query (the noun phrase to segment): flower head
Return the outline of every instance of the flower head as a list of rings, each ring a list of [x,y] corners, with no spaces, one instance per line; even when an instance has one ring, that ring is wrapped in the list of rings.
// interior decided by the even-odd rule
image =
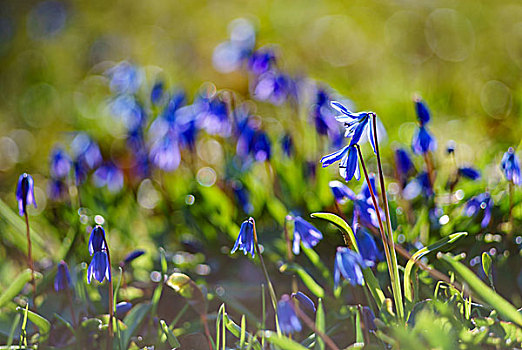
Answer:
[[[338,247],[335,258],[334,273],[334,278],[335,288],[339,285],[340,278],[341,276],[351,284],[354,285],[363,285],[364,281],[362,269],[372,266],[373,263],[364,260],[361,255],[345,247]]]
[[[96,252],[106,250],[105,239],[105,232],[102,226],[98,225],[96,225],[91,232],[91,234],[89,239],[88,246],[89,252],[91,256]]]
[[[414,168],[413,163],[407,151],[401,148],[395,149],[395,162],[398,178],[405,182],[408,176]]]
[[[274,53],[273,49],[268,47],[264,47],[257,50],[253,52],[249,59],[248,66],[249,70],[256,75],[260,75],[270,70],[275,63],[276,59],[275,53]]]
[[[336,101],[332,101],[330,105],[340,113],[340,115],[336,116],[337,121],[344,123],[346,130],[345,137],[351,137],[350,146],[358,144],[363,134],[366,132],[375,154],[376,152],[375,142],[373,132],[373,122],[375,114],[372,112],[360,112],[356,113],[349,111],[347,107]]]
[[[283,150],[283,152],[287,157],[291,157],[294,151],[294,144],[291,135],[288,133],[287,133],[282,137],[281,141],[281,145]]]
[[[299,301],[300,305],[302,305],[307,309],[313,312],[316,312],[316,308],[314,302],[307,296],[303,293],[299,291],[297,293],[293,293],[292,292],[291,297],[296,299]]]
[[[348,199],[352,200],[356,200],[356,196],[354,192],[340,181],[335,180],[329,182],[329,186],[333,194],[336,201],[340,204],[345,204]]]
[[[145,251],[143,250],[137,249],[139,250],[135,250],[126,255],[120,264],[121,265],[126,265],[128,264],[139,257],[145,254]]]
[[[51,154],[50,161],[50,165],[51,175],[56,178],[63,178],[68,175],[71,168],[71,159],[63,149],[59,148],[55,148]]]
[[[116,304],[116,311],[115,313],[116,317],[121,318],[128,312],[130,311],[133,306],[130,302],[121,302]]]
[[[459,176],[467,178],[471,180],[476,180],[480,178],[480,172],[477,170],[471,167],[460,167],[458,170],[458,172]]]
[[[107,74],[111,80],[110,85],[111,90],[115,93],[127,93],[131,94],[137,91],[141,83],[141,76],[140,72],[137,67],[125,61],[122,61],[107,71]]]
[[[520,163],[519,159],[515,153],[514,148],[510,147],[503,157],[501,163],[501,167],[507,180],[512,182],[516,185],[521,185],[522,183],[521,171],[520,167]]]
[[[22,173],[19,178],[16,190],[16,197],[18,204],[19,211],[19,215],[22,216],[26,214],[27,205],[33,204],[36,209],[37,206],[35,201],[34,192],[34,181],[31,175],[26,173]]]
[[[489,193],[487,192],[475,196],[468,200],[465,206],[463,211],[465,215],[469,217],[473,216],[477,216],[483,210],[483,217],[481,223],[481,227],[483,228],[487,227],[491,219],[491,210],[493,206],[493,201]]]
[[[101,283],[106,277],[110,282],[111,276],[110,266],[109,266],[107,253],[104,251],[96,251],[93,256],[92,260],[88,267],[87,274],[87,282],[90,283],[93,277]]]
[[[426,128],[423,124],[416,131],[413,137],[412,142],[412,149],[414,153],[420,155],[435,151],[437,147],[437,143],[435,139]]]
[[[120,191],[123,187],[124,181],[123,172],[117,167],[111,163],[107,163],[99,167],[94,173],[94,183],[97,187],[101,187],[106,186],[110,192],[116,192]]]
[[[286,334],[289,334],[301,331],[302,327],[298,318],[294,310],[290,297],[286,294],[284,294],[278,303],[277,308],[277,314],[281,331]]]
[[[311,224],[303,219],[299,215],[293,218],[294,222],[293,245],[293,250],[294,254],[299,254],[300,250],[300,243],[302,240],[304,248],[311,248],[315,246],[323,237],[322,233],[316,228]]]
[[[164,83],[161,81],[157,81],[154,85],[151,90],[150,97],[151,102],[155,105],[159,104],[162,100],[165,92]]]
[[[67,264],[67,263],[62,260],[58,265],[57,268],[57,272],[54,283],[54,288],[57,292],[68,289],[71,285],[71,280],[69,270]]]
[[[425,102],[419,97],[415,97],[414,99],[415,107],[416,112],[419,123],[422,126],[426,124],[430,121],[430,112]]]
[[[360,228],[358,224],[354,224],[353,226],[356,233],[355,237],[359,248],[360,253],[364,260],[374,263],[383,259],[382,253],[379,250],[377,246],[373,237],[367,231],[367,230],[361,227]]]
[[[358,161],[358,152],[355,146],[351,146],[349,145],[333,153],[323,157],[320,161],[321,161],[323,167],[327,167],[335,162],[339,161],[339,170],[340,174],[346,181],[350,181],[354,176],[358,181],[360,178],[360,171]]]
[[[149,155],[152,163],[157,167],[165,171],[173,171],[177,169],[181,161],[181,157],[179,148],[178,143],[173,134],[170,132],[164,136],[156,141],[151,147]]]
[[[243,250],[245,255],[249,253],[254,257],[255,255],[254,229],[254,218],[250,218],[244,221],[241,226],[239,234],[231,253],[232,254],[237,250]]]

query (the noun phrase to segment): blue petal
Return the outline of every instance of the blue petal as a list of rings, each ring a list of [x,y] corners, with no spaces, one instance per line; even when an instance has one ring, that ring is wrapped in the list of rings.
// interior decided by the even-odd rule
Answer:
[[[328,155],[321,158],[320,162],[322,163],[322,167],[326,167],[340,160],[345,156],[349,149],[349,145],[333,153]]]

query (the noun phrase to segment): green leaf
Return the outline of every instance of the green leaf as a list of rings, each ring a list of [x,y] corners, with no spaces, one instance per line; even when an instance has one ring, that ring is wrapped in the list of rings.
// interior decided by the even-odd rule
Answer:
[[[20,293],[26,284],[30,282],[32,278],[32,272],[30,269],[26,269],[25,271],[18,275],[18,276],[9,286],[0,297],[0,308],[4,306],[8,302],[10,301]],[[35,279],[38,279],[42,277],[41,273],[34,272]]]
[[[280,272],[291,271],[296,272],[306,286],[313,294],[319,298],[324,298],[325,292],[323,288],[299,265],[291,263],[285,264],[280,267]]]
[[[159,324],[163,332],[166,336],[169,343],[171,347],[176,348],[180,347],[181,345],[176,337],[172,331],[164,320],[160,320]]]
[[[367,268],[362,269],[363,276],[365,281],[365,283],[369,290],[376,303],[379,309],[383,303],[385,299],[385,295],[379,285],[378,281],[370,267],[365,267]]]
[[[276,332],[268,331],[263,331],[266,340],[280,348],[282,350],[307,350],[305,347],[287,337],[283,336],[278,336]]]
[[[46,319],[40,315],[32,311],[25,309],[21,307],[17,307],[16,310],[19,312],[23,314],[23,313],[27,312],[27,316],[30,321],[39,328],[40,333],[40,337],[39,339],[40,341],[44,341],[48,338],[51,326],[51,323]]]
[[[241,329],[240,340],[240,344],[239,345],[241,350],[244,347],[246,335],[246,320],[245,315],[242,315],[241,320]]]
[[[225,311],[223,317],[223,321],[225,326],[227,330],[233,334],[236,338],[240,339],[240,343],[241,343],[241,339],[243,335],[252,338],[252,335],[247,332],[246,331],[246,327],[241,327],[234,322],[228,315]],[[255,337],[253,340],[253,345],[252,343],[253,348],[257,350],[261,350],[261,345]],[[243,314],[242,320],[244,320],[244,316]]]
[[[173,289],[178,294],[186,299],[188,303],[192,306],[199,315],[206,315],[206,304],[204,296],[201,290],[196,283],[191,280],[189,276],[181,273],[172,273],[169,277],[166,284]]]
[[[461,263],[457,261],[449,254],[440,254],[439,258],[449,264],[455,271],[471,288],[475,294],[490,305],[500,314],[507,319],[517,324],[522,327],[522,314],[518,312],[516,308],[498,294],[491,289],[474,274],[474,273]]]
[[[317,330],[323,333],[325,333],[325,315],[324,310],[323,303],[321,298],[319,298],[316,313],[316,318],[315,323]],[[315,350],[325,350],[325,345],[323,339],[316,334],[315,337],[316,339]]]
[[[345,238],[345,243],[352,249],[357,252],[359,252],[354,234],[350,226],[340,217],[332,213],[326,213],[320,212],[318,213],[311,213],[311,217],[315,218],[319,218],[330,222],[335,225],[343,231],[343,235]]]
[[[125,318],[123,322],[129,327],[122,332],[123,343],[125,350],[128,346],[131,338],[134,333],[138,328],[141,323],[151,308],[151,303],[142,303],[132,308],[131,310]]]
[[[490,256],[487,252],[483,252],[482,257],[482,267],[485,274],[489,277],[491,270],[492,261]]]

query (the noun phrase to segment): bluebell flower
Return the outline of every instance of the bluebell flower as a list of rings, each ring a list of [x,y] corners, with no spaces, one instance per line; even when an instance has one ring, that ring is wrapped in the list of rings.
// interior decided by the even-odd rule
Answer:
[[[113,67],[109,69],[106,73],[110,79],[110,87],[112,92],[119,94],[134,94],[138,90],[141,83],[141,75],[138,68],[126,61],[122,61]]]
[[[412,149],[415,154],[422,155],[431,152],[435,151],[437,147],[437,143],[434,137],[428,131],[425,126],[420,126],[414,134],[412,141]]]
[[[152,163],[157,167],[165,171],[172,171],[178,168],[181,160],[180,152],[177,140],[175,139],[173,134],[170,132],[163,137],[155,142],[151,147],[149,154]]]
[[[111,163],[107,163],[99,167],[94,173],[94,183],[97,187],[101,187],[106,186],[110,192],[118,192],[123,188],[124,180],[123,172],[117,167]]]
[[[19,177],[16,190],[16,198],[18,203],[19,213],[20,216],[24,216],[26,213],[27,204],[28,205],[34,204],[32,205],[36,208],[37,207],[34,194],[34,181],[31,175],[26,173],[22,173]]]
[[[315,246],[323,237],[322,233],[316,228],[311,224],[303,219],[299,216],[295,216],[297,217],[293,217],[294,222],[293,243],[293,250],[294,254],[299,254],[300,250],[300,243],[302,240],[304,248],[311,248]]]
[[[299,291],[291,294],[291,297],[296,299],[299,301],[300,305],[304,306],[304,308],[310,310],[308,311],[316,312],[316,308],[314,302],[307,296],[303,293]]]
[[[275,105],[280,105],[287,100],[288,95],[292,92],[293,86],[292,87],[293,82],[290,77],[285,74],[275,71],[268,71],[259,76],[254,85],[252,94],[257,100],[269,102]]]
[[[348,200],[355,200],[356,196],[354,192],[341,182],[336,180],[329,182],[329,186],[333,194],[336,201],[340,204],[344,204]]]
[[[110,266],[109,266],[107,253],[104,251],[98,251],[94,253],[94,254],[91,262],[88,267],[87,274],[87,282],[90,284],[93,276],[97,281],[101,283],[106,277],[110,282],[111,276]]]
[[[244,186],[240,181],[233,181],[232,183],[232,187],[236,199],[245,213],[250,214],[252,213],[254,208],[250,200],[250,196],[249,193]]]
[[[515,153],[514,148],[510,147],[507,152],[505,152],[501,161],[501,167],[507,180],[512,182],[516,185],[521,185],[522,183],[521,171],[520,167],[520,163],[519,159]]]
[[[68,267],[66,262],[62,260],[58,265],[57,267],[57,271],[54,283],[54,288],[56,292],[57,292],[68,289],[71,285],[71,279]]]
[[[151,90],[150,97],[152,104],[157,105],[162,101],[164,94],[164,83],[161,81],[157,81],[153,86]]]
[[[99,147],[87,134],[83,133],[78,133],[72,141],[71,146],[72,154],[75,160],[76,165],[75,166],[83,168],[93,169],[99,165],[102,161],[102,156]]]
[[[339,125],[336,119],[334,109],[330,105],[330,98],[327,92],[323,87],[318,87],[315,93],[315,103],[312,107],[312,115],[317,132],[322,135],[329,135],[329,137],[333,139],[336,136],[340,134],[339,129]]]
[[[91,233],[88,244],[88,249],[91,256],[96,252],[106,250],[105,239],[105,232],[102,226],[98,225],[96,225],[91,232]]]
[[[323,167],[327,167],[335,162],[339,161],[339,170],[340,174],[346,181],[350,181],[354,176],[358,181],[360,178],[360,172],[358,160],[358,152],[354,145],[351,146],[349,145],[329,155],[325,156],[320,160]]]
[[[198,128],[203,129],[210,135],[219,135],[225,137],[231,136],[230,135],[232,127],[229,117],[229,113],[227,103],[216,96],[200,96],[195,103],[197,110],[197,118]]]
[[[334,277],[335,289],[339,284],[341,276],[352,285],[363,285],[364,281],[362,269],[372,266],[372,263],[364,260],[361,255],[345,247],[338,247],[335,258],[334,273]]]
[[[396,149],[394,154],[397,173],[400,180],[404,182],[408,177],[411,171],[415,169],[412,161],[407,151],[401,148]]]
[[[288,133],[287,133],[282,137],[281,142],[281,144],[283,152],[287,157],[291,157],[294,151],[294,144],[291,135]]]
[[[251,254],[252,258],[255,256],[254,233],[254,218],[250,218],[244,221],[241,226],[239,234],[231,253],[232,254],[237,250],[243,250],[245,255],[249,253]]]
[[[113,115],[117,118],[125,125],[128,130],[132,130],[143,127],[146,121],[146,114],[141,104],[137,101],[135,97],[131,95],[119,95],[110,102],[110,108]]]
[[[281,331],[285,334],[289,334],[301,331],[302,327],[300,322],[294,310],[290,297],[286,294],[284,294],[279,301],[277,307],[277,313],[279,324]]]
[[[195,119],[186,119],[181,117],[177,119],[176,125],[178,129],[178,132],[180,144],[183,148],[187,148],[192,151],[195,149],[197,137],[199,130]]]
[[[247,116],[237,122],[237,129],[236,133],[238,137],[236,147],[236,153],[240,158],[245,159],[253,150],[255,137],[256,135],[256,130],[251,124],[249,116]]]
[[[249,70],[256,75],[260,75],[267,72],[271,69],[275,62],[276,58],[274,51],[271,48],[265,47],[257,50],[253,52],[249,59],[248,66]]]
[[[267,134],[263,131],[259,130],[255,134],[252,152],[255,160],[259,162],[269,161],[271,157],[271,146],[270,141]]]
[[[50,161],[50,165],[51,175],[56,178],[65,178],[69,174],[71,167],[71,159],[68,155],[63,149],[57,147],[51,152]]]
[[[145,254],[145,251],[143,250],[137,249],[139,250],[135,250],[127,254],[124,258],[121,263],[122,265],[126,265],[128,264],[139,257]]]
[[[365,180],[361,188],[359,198],[367,200],[371,199],[371,193],[368,184]],[[377,191],[375,174],[374,173],[370,173],[368,177],[369,177],[371,188],[376,197],[378,197],[378,193]]]
[[[367,232],[367,230],[361,227],[360,228],[358,224],[354,224],[353,226],[356,233],[355,236],[359,250],[361,255],[365,261],[370,261],[374,263],[382,260],[383,258],[382,254],[379,250],[372,235]]]
[[[459,169],[458,167],[458,172],[459,176],[461,176],[467,178],[471,180],[476,180],[480,178],[480,176],[481,176],[479,171],[471,167],[460,167]]]
[[[185,106],[187,97],[186,98],[186,93],[183,89],[179,89],[174,91],[170,97],[168,102],[165,106],[161,114],[161,117],[170,122],[174,122],[177,116],[177,111],[181,108]]]
[[[58,201],[63,199],[67,196],[68,190],[68,188],[64,181],[60,179],[50,179],[48,183],[48,188],[47,190],[49,198],[55,201]]]
[[[336,117],[337,121],[343,123],[346,129],[345,137],[352,137],[349,146],[352,146],[358,144],[363,134],[366,133],[375,154],[376,152],[375,142],[373,132],[373,119],[374,113],[365,111],[356,113],[349,111],[347,107],[337,101],[332,101],[331,106],[341,114]]]
[[[363,306],[361,310],[362,312],[363,322],[365,326],[368,331],[373,332],[377,330],[377,326],[375,324],[374,319],[375,321],[375,316],[373,312],[370,307],[366,306]]]
[[[403,191],[403,198],[410,200],[416,197],[422,193],[426,198],[432,197],[434,194],[433,187],[429,178],[429,174],[426,172],[422,172],[417,175],[417,177],[411,180],[405,187]]]
[[[212,62],[215,68],[222,73],[229,73],[240,68],[245,60],[250,56],[255,45],[256,37],[255,29],[249,21],[243,18],[238,18],[231,22],[229,26],[230,36],[230,40],[221,43],[214,49]]]
[[[122,318],[131,310],[133,306],[130,302],[125,302],[125,301],[116,304],[116,310],[115,315],[116,317],[121,319]]]
[[[420,97],[416,97],[414,100],[416,113],[419,124],[422,126],[426,124],[430,121],[430,112],[426,104]]]
[[[465,215],[469,217],[473,216],[477,216],[483,210],[483,215],[481,223],[481,227],[483,228],[487,227],[491,219],[491,212],[493,205],[493,201],[489,193],[487,192],[475,196],[468,200],[465,206],[463,211]]]

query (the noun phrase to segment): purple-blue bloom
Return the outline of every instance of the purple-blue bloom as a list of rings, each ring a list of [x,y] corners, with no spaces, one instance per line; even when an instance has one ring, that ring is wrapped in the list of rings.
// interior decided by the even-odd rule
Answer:
[[[253,259],[255,255],[254,234],[254,218],[250,218],[244,221],[241,226],[239,234],[231,253],[232,254],[238,249],[243,251],[245,255],[250,253]]]
[[[50,179],[48,183],[48,188],[47,190],[49,198],[55,201],[61,200],[65,198],[68,192],[68,190],[67,186],[63,180],[59,179]]]
[[[465,206],[464,210],[464,214],[469,217],[478,215],[483,210],[483,217],[481,223],[481,227],[483,228],[487,227],[491,219],[491,210],[493,206],[493,201],[489,193],[487,192],[475,196],[468,200]]]
[[[267,134],[263,130],[258,130],[254,138],[253,148],[252,152],[255,160],[259,162],[269,161],[271,157],[271,146],[270,141]]]
[[[111,111],[115,117],[119,118],[128,130],[133,130],[137,128],[141,128],[145,123],[146,119],[146,115],[144,110],[140,103],[136,100],[134,96],[130,95],[120,95],[111,101],[110,106]]]
[[[278,303],[277,308],[277,313],[279,324],[281,331],[285,334],[289,334],[301,331],[302,327],[298,318],[294,310],[290,297],[286,294],[284,294]]]
[[[510,147],[507,152],[505,152],[501,161],[501,167],[507,180],[512,182],[516,185],[521,185],[522,183],[521,171],[520,167],[520,163],[519,159],[515,153],[514,148]]]
[[[250,200],[250,196],[249,193],[244,186],[240,181],[233,181],[232,183],[232,187],[236,199],[245,213],[250,214],[252,213],[254,208]]]
[[[420,126],[416,131],[413,137],[412,142],[412,149],[415,154],[422,155],[431,152],[435,151],[437,147],[437,143],[434,137],[428,131],[425,126]]]
[[[151,90],[150,97],[152,104],[157,105],[162,101],[164,94],[164,83],[161,81],[155,83]]]
[[[367,230],[361,227],[360,228],[358,224],[354,224],[353,226],[356,233],[355,237],[357,242],[358,247],[361,255],[365,261],[370,261],[374,263],[381,261],[383,257],[376,244],[373,236],[368,233]]]
[[[228,107],[226,102],[215,96],[210,97],[204,96],[200,96],[194,104],[198,110],[197,117],[198,128],[203,129],[210,135],[219,135],[225,137],[231,136],[230,135],[232,127],[229,117]]]
[[[395,162],[398,176],[404,183],[411,171],[415,169],[412,161],[407,151],[401,148],[395,149]]]
[[[51,175],[56,178],[65,178],[69,174],[71,167],[71,160],[67,153],[62,149],[56,146],[51,153],[50,160],[50,167]]]
[[[302,240],[304,248],[311,248],[315,246],[323,237],[322,233],[316,228],[311,224],[303,219],[299,215],[293,218],[294,222],[293,245],[293,250],[294,254],[300,254],[300,243]]]
[[[137,249],[139,250],[135,250],[126,255],[122,261],[123,265],[127,265],[128,264],[139,257],[145,254],[145,251],[143,250]]]
[[[307,309],[312,312],[316,312],[316,308],[314,302],[307,296],[303,293],[299,291],[297,293],[293,293],[292,292],[291,297],[296,299],[299,301],[300,305],[302,305]]]
[[[335,180],[329,182],[329,186],[333,194],[336,201],[340,204],[345,204],[348,199],[352,200],[356,200],[356,196],[354,192],[340,181]]]
[[[88,249],[91,256],[96,252],[106,250],[105,241],[105,232],[102,226],[98,225],[96,225],[91,232],[91,233],[88,244]]]
[[[420,125],[423,126],[429,122],[430,120],[430,112],[426,104],[420,97],[416,97],[414,100],[416,113],[417,117],[418,120]]]
[[[281,141],[281,145],[283,150],[283,152],[287,157],[291,157],[294,151],[294,146],[292,138],[290,134],[288,133],[287,133],[282,137]]]
[[[99,167],[94,173],[94,183],[97,187],[101,187],[106,186],[110,192],[118,192],[123,188],[124,180],[123,172],[117,167],[111,163],[107,163]]]
[[[165,171],[172,171],[178,168],[181,160],[181,157],[179,148],[178,143],[171,131],[161,138],[156,141],[151,147],[149,155],[152,163],[157,167]]]
[[[332,101],[331,106],[341,114],[336,117],[337,121],[343,123],[346,130],[345,137],[352,137],[349,146],[352,146],[358,144],[363,134],[366,133],[375,154],[376,152],[375,142],[373,132],[373,120],[374,112],[360,112],[356,113],[352,112],[344,105],[337,101]]]
[[[108,261],[108,257],[105,251],[98,251],[94,253],[94,254],[91,262],[88,267],[87,274],[87,282],[90,283],[93,277],[101,283],[106,277],[110,282],[111,278],[111,274],[110,267]]]
[[[34,181],[31,175],[27,174],[28,173],[24,173],[20,175],[17,185],[16,192],[16,198],[18,203],[19,213],[20,217],[27,213],[26,212],[27,205],[32,205],[36,208],[37,206],[35,201],[34,192]]]
[[[141,78],[140,73],[137,67],[125,61],[122,61],[107,71],[107,75],[109,76],[110,80],[110,87],[112,92],[119,94],[132,94],[138,91],[141,82]]]
[[[360,171],[358,161],[358,153],[356,148],[352,145],[353,146],[347,146],[329,155],[323,157],[320,161],[323,167],[327,167],[335,162],[339,161],[339,171],[341,176],[347,181],[349,181],[355,176],[356,180],[360,180]]]
[[[274,51],[271,48],[265,47],[257,50],[253,52],[249,59],[248,66],[249,70],[256,75],[260,75],[270,70],[275,62],[276,59]]]
[[[66,262],[62,260],[58,265],[57,267],[57,271],[54,283],[54,288],[56,292],[57,292],[68,289],[71,285],[71,280],[69,270]]]
[[[115,316],[118,318],[123,318],[127,312],[129,312],[133,306],[130,302],[125,302],[125,301],[116,304],[116,309]]]
[[[334,277],[335,289],[339,284],[340,278],[341,276],[352,285],[363,285],[364,281],[362,270],[367,267],[373,266],[373,263],[364,260],[361,255],[345,247],[338,247],[335,258],[334,273]]]
[[[293,86],[293,82],[290,77],[285,74],[275,71],[268,71],[259,76],[254,85],[253,92],[252,94],[257,100],[270,102],[275,105],[280,105],[285,102],[288,96],[292,92]]]
[[[102,158],[100,150],[96,142],[93,141],[87,134],[83,133],[78,133],[71,143],[71,148],[73,156],[78,167],[93,169],[99,165],[102,161]]]
[[[458,175],[472,180],[476,180],[480,178],[480,176],[481,176],[479,171],[471,167],[462,167],[458,169]]]

